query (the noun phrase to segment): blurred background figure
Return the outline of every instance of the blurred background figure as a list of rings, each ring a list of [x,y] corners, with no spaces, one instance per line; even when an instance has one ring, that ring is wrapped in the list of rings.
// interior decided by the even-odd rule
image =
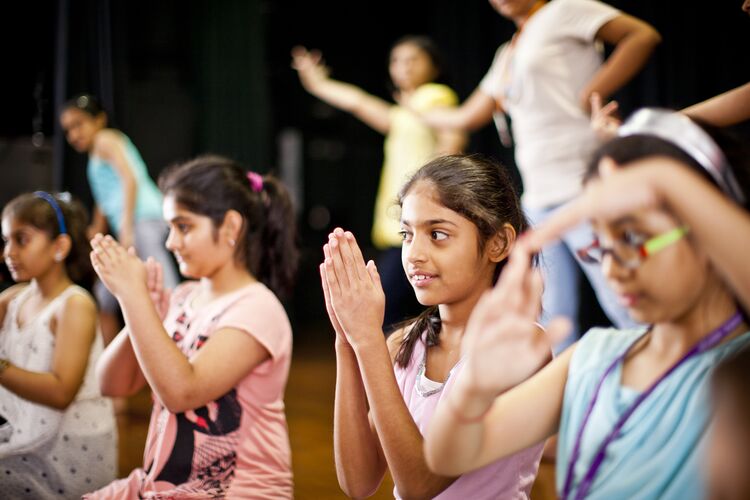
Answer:
[[[406,278],[401,261],[401,242],[399,218],[396,196],[403,182],[422,165],[436,156],[461,152],[465,142],[463,133],[450,130],[438,130],[427,127],[413,111],[424,112],[437,108],[456,106],[458,99],[454,91],[440,82],[444,72],[442,58],[435,43],[427,37],[407,35],[395,42],[390,52],[388,68],[395,104],[370,94],[353,85],[333,80],[321,59],[322,55],[318,51],[308,52],[304,47],[297,47],[292,51],[293,67],[297,70],[302,84],[307,91],[329,104],[353,115],[375,130],[385,135],[384,158],[376,200],[371,240],[381,252],[378,258],[378,267],[386,297],[384,330],[388,335],[396,324],[416,315],[421,309]]]

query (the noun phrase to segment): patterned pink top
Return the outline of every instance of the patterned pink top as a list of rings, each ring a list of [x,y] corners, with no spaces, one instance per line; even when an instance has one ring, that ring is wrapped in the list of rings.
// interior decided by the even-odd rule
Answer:
[[[186,357],[192,357],[213,333],[224,328],[240,329],[251,335],[269,351],[271,357],[251,371],[237,386],[220,398],[202,407],[176,414],[170,412],[155,398],[144,454],[144,467],[133,472],[127,477],[83,498],[129,499],[134,498],[163,499],[190,498],[291,498],[293,494],[291,458],[283,399],[291,359],[292,337],[291,327],[282,305],[271,291],[259,283],[251,284],[197,310],[190,306],[199,283],[191,282],[176,288],[164,325]]]
[[[435,498],[441,500],[528,499],[537,471],[542,454],[543,444],[539,444],[469,473],[463,475]],[[450,391],[456,374],[463,366],[462,360],[452,369],[445,384],[441,385],[426,378],[424,371],[426,356],[424,336],[416,343],[409,364],[405,369],[395,365],[395,372],[398,384],[407,406],[420,431],[424,435],[439,402]],[[400,498],[398,491],[394,487],[394,497]]]

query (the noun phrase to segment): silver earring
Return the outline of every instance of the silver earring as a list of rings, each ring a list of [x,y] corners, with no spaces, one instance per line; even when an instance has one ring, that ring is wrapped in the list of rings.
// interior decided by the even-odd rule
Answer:
[[[63,258],[62,254],[58,254],[60,253],[54,255],[54,260],[57,262],[59,262],[63,260]]]
[[[228,242],[230,246],[230,247],[234,247],[236,245],[236,241],[235,240],[230,238],[228,241]]]

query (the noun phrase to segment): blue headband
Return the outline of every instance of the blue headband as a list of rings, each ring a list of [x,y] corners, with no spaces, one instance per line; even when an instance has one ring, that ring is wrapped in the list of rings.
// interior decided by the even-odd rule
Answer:
[[[55,199],[50,193],[43,191],[36,191],[32,194],[37,197],[42,199],[46,201],[51,205],[55,212],[58,222],[60,234],[67,234],[66,226],[62,210],[58,203]]]

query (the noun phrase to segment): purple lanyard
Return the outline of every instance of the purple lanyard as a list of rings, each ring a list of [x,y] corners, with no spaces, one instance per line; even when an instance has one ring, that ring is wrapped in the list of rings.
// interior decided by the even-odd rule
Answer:
[[[743,317],[741,313],[737,312],[724,323],[702,339],[692,348],[666,372],[655,381],[646,391],[639,395],[632,405],[625,411],[600,446],[587,472],[582,479],[575,496],[576,500],[585,498],[606,455],[606,450],[608,446],[618,435],[625,423],[638,407],[656,388],[665,379],[680,366],[691,358],[707,351],[715,346],[741,324]],[[607,377],[612,371],[625,357],[633,344],[631,344],[607,369],[598,383],[593,396],[589,404],[578,432],[568,467],[562,499],[567,500],[571,492],[575,466],[580,454],[581,443],[583,434],[596,402],[601,388]]]

